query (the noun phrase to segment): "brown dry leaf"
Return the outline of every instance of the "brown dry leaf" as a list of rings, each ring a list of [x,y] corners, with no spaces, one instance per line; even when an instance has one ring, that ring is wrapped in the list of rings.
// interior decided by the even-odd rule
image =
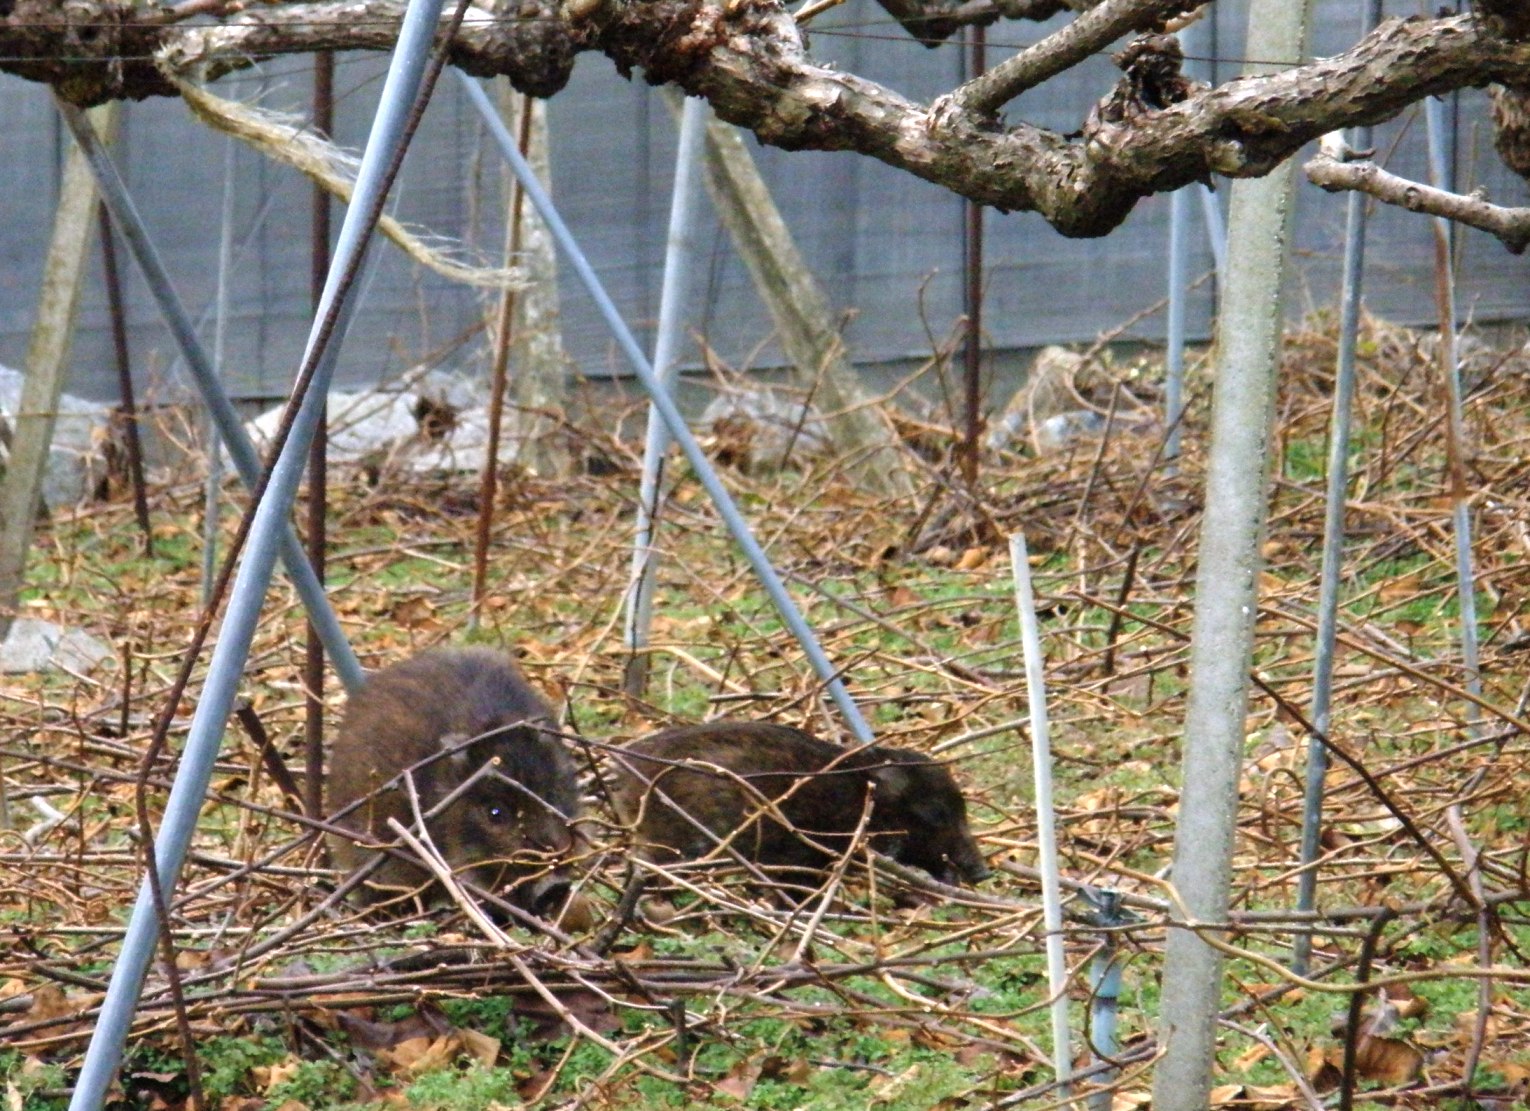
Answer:
[[[451,1028],[436,1011],[423,1012],[417,1011],[397,1022],[375,1022],[364,1016],[363,1010],[334,1012],[338,1027],[345,1032],[351,1043],[359,1048],[377,1051],[392,1048],[406,1041],[422,1038],[429,1039],[445,1033]]]
[[[611,1033],[620,1028],[620,1021],[604,997],[588,989],[564,985],[548,985],[556,999],[570,1014],[587,1027],[599,1033]],[[553,1040],[568,1033],[561,1014],[538,994],[516,996],[514,1003],[514,1015],[531,1025],[525,1037],[534,1042]]]
[[[1138,1111],[1151,1105],[1151,1092],[1147,1090],[1120,1090],[1112,1094],[1111,1111]]]
[[[275,1064],[268,1066],[256,1066],[251,1069],[251,1076],[258,1090],[265,1092],[275,1085],[292,1080],[298,1073],[302,1064],[301,1059],[293,1055]]]
[[[970,645],[994,645],[999,641],[1004,629],[1003,623],[997,621],[983,622],[964,635],[963,640]]]
[[[1105,685],[1102,692],[1110,697],[1145,702],[1152,693],[1152,674],[1144,672],[1121,679],[1113,679]]]
[[[1245,1087],[1243,1105],[1251,1111],[1284,1111],[1288,1108],[1294,1108],[1302,1105],[1299,1091],[1294,1083],[1276,1085],[1258,1086],[1250,1085]]]
[[[1243,1085],[1229,1084],[1213,1087],[1209,1095],[1209,1106],[1217,1106],[1240,1100],[1244,1092]]]
[[[913,1043],[919,1047],[942,1051],[948,1050],[965,1043],[962,1040],[944,1032],[920,1026],[913,1031]]]
[[[393,622],[405,628],[414,629],[421,629],[429,627],[440,628],[442,624],[435,619],[435,610],[429,601],[417,595],[397,602],[390,609],[389,616]]]
[[[1395,604],[1411,600],[1423,591],[1422,577],[1420,572],[1412,572],[1385,582],[1376,591],[1377,598],[1384,605]]]
[[[1261,1043],[1255,1043],[1234,1059],[1234,1067],[1240,1071],[1246,1071],[1270,1055],[1269,1047]]]
[[[175,963],[178,970],[183,971],[195,971],[210,965],[213,956],[206,950],[192,949],[177,949],[175,956]],[[242,776],[238,782],[242,782]]]
[[[44,983],[32,991],[32,1005],[26,1013],[28,1021],[44,1021],[62,1018],[77,1014],[83,1009],[94,1005],[97,995],[93,993],[70,998],[58,984]]]
[[[407,1039],[390,1049],[378,1051],[378,1060],[389,1065],[394,1073],[413,1078],[451,1065],[463,1051],[462,1039],[459,1034],[454,1033],[431,1038],[423,1037]]]
[[[730,1099],[742,1102],[749,1097],[761,1072],[761,1064],[749,1057],[735,1063],[725,1076],[709,1086],[709,1090]]]
[[[1402,1019],[1420,1017],[1428,1013],[1429,1003],[1427,999],[1417,995],[1406,983],[1386,987],[1383,991],[1391,1006],[1395,1008],[1397,1016]]]
[[[501,1045],[500,1040],[470,1029],[461,1029],[456,1032],[461,1040],[465,1053],[485,1067],[493,1067],[498,1057]]]
[[[273,1111],[309,1111],[307,1105],[295,1099],[287,1099]]]
[[[1325,827],[1321,830],[1319,839],[1320,845],[1325,852],[1332,852],[1354,844],[1354,838],[1340,830]]]
[[[991,551],[985,546],[974,546],[966,549],[954,565],[954,569],[962,571],[974,570],[982,566],[988,559]]]
[[[924,553],[924,557],[927,562],[935,566],[952,566],[958,558],[956,552],[948,546],[942,545],[936,545]]]
[[[813,1067],[805,1058],[788,1058],[777,1055],[773,1055],[765,1058],[761,1066],[759,1074],[762,1079],[788,1083],[799,1086],[806,1086],[813,1073]]]
[[[1503,1076],[1510,1085],[1517,1088],[1526,1086],[1530,1086],[1530,1064],[1511,1061],[1495,1064],[1492,1067]]]
[[[1356,1048],[1356,1071],[1363,1079],[1379,1081],[1389,1087],[1399,1087],[1410,1083],[1417,1079],[1423,1069],[1424,1057],[1422,1050],[1402,1039],[1361,1035]]]
[[[986,1059],[991,1059],[994,1055],[993,1048],[974,1044],[968,1044],[957,1049],[954,1055],[954,1059],[963,1066],[969,1068],[974,1067]]]

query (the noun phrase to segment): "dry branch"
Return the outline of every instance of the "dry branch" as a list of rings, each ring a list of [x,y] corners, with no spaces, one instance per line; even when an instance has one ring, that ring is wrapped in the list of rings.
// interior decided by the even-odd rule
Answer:
[[[1511,208],[1493,204],[1479,191],[1465,196],[1419,183],[1389,172],[1372,161],[1349,161],[1323,150],[1305,164],[1304,171],[1313,183],[1330,192],[1357,190],[1388,204],[1443,218],[1488,232],[1498,238],[1511,253],[1521,254],[1530,243],[1530,208]]]

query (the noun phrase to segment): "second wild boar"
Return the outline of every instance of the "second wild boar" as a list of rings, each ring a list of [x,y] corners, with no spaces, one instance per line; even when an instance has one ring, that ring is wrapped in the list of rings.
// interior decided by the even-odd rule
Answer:
[[[730,855],[720,844],[762,866],[819,872],[849,848],[870,794],[871,809],[866,826],[870,845],[901,863],[921,868],[945,883],[977,882],[989,875],[987,865],[969,829],[964,797],[946,768],[919,753],[880,746],[850,748],[822,741],[799,729],[773,723],[722,721],[669,729],[629,743],[613,757],[616,770],[613,797],[620,818],[634,829],[640,850],[657,863]]]

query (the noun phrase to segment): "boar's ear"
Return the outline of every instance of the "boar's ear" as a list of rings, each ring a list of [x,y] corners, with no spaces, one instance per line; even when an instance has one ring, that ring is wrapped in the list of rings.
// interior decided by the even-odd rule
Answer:
[[[878,803],[886,804],[899,804],[909,796],[914,788],[914,777],[911,767],[903,764],[889,763],[877,767],[872,771],[871,778],[876,787]]]

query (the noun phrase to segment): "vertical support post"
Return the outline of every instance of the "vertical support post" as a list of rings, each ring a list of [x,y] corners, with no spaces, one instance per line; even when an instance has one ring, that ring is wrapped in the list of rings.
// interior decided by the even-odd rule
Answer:
[[[1173,873],[1178,896],[1166,942],[1159,1036],[1165,1051],[1154,1072],[1154,1111],[1203,1111],[1209,1101],[1224,958],[1195,931],[1221,928],[1226,918],[1236,826],[1237,784],[1242,765],[1248,682],[1257,612],[1261,541],[1268,512],[1268,473],[1283,314],[1282,283],[1295,198],[1290,164],[1265,177],[1233,182],[1229,267],[1218,331],[1218,356],[1203,520],[1200,532],[1191,667]],[[1270,72],[1296,63],[1307,53],[1313,0],[1253,0],[1245,55],[1247,73]]]
[[[417,96],[444,0],[410,0],[358,177],[352,203],[348,208],[319,314],[315,318],[302,366],[313,370],[311,382],[254,516],[248,546],[231,590],[229,602],[154,849],[154,864],[164,891],[173,890],[180,873],[262,607],[282,539],[292,535],[286,521],[349,318],[343,287],[346,274],[357,272],[407,116]],[[148,879],[141,886],[69,1111],[99,1111],[120,1058],[159,928]],[[77,110],[60,105],[72,127]]]
[[[1324,527],[1310,719],[1316,732],[1325,739],[1330,731],[1332,683],[1344,538],[1351,422],[1356,375],[1356,355],[1365,253],[1368,197],[1356,190],[1347,195],[1346,223],[1335,383],[1330,422]],[[1309,738],[1304,789],[1304,804],[1299,863],[1297,910],[1308,913],[1315,905],[1324,783],[1329,763],[1327,747],[1316,736]],[[1294,936],[1292,966],[1298,974],[1305,974],[1310,966],[1312,935],[1304,930]],[[1375,27],[1381,16],[1382,0],[1369,0],[1359,29],[1362,37]],[[1367,126],[1355,129],[1355,150],[1370,148],[1372,129]],[[1335,135],[1323,141],[1342,143],[1342,137]]]
[[[961,448],[961,467],[964,481],[972,488],[977,482],[979,459],[982,391],[981,384],[981,366],[983,323],[983,253],[984,219],[982,206],[973,200],[964,201],[963,249],[965,328],[963,354],[964,412]],[[982,76],[986,69],[985,30],[981,25],[974,25],[970,31],[971,62],[969,72],[972,79]]]
[[[667,393],[545,190],[537,180],[477,81],[461,71],[456,71],[466,93],[531,200],[591,296],[612,334],[740,549],[762,583],[787,628],[793,634],[856,738],[864,743],[874,740],[870,729],[795,603],[686,423],[673,399]]]
[[[1170,197],[1171,210],[1168,261],[1168,300],[1166,333],[1164,419],[1168,434],[1163,453],[1170,466],[1175,466],[1181,449],[1185,367],[1186,323],[1188,307],[1189,264],[1190,188],[1176,190]]]
[[[1102,929],[1099,948],[1093,958],[1091,968],[1092,1001],[1091,1005],[1090,1040],[1092,1054],[1097,1060],[1108,1061],[1118,1055],[1117,1034],[1120,990],[1122,982],[1122,965],[1117,959],[1119,944],[1115,928],[1123,924],[1120,893],[1109,888],[1085,892],[1098,910],[1098,921]],[[1096,1079],[1105,1089],[1090,1097],[1090,1111],[1111,1111],[1113,1100],[1109,1087],[1116,1079],[1118,1070],[1110,1068],[1096,1075]]]
[[[1053,1064],[1056,1078],[1066,1099],[1072,1074],[1068,1005],[1068,977],[1063,923],[1060,872],[1057,847],[1049,722],[1044,679],[1044,661],[1029,569],[1028,555],[1023,533],[1011,534],[1009,545],[1023,656],[1032,747],[1033,778],[1037,825],[1038,865],[1041,877],[1053,1042]]]
[[[706,101],[687,96],[682,107],[657,328],[652,364],[662,390],[671,394],[678,376],[677,353],[682,329],[682,309],[687,304],[694,251],[694,223],[698,175],[706,126]],[[671,440],[655,405],[649,404],[624,631],[629,656],[624,673],[624,692],[638,698],[645,690],[651,662],[646,649],[649,643],[658,561],[653,539],[662,502],[664,459]]]
[[[501,292],[493,336],[493,357],[486,452],[480,482],[479,510],[476,524],[472,597],[468,626],[471,631],[477,629],[487,591],[488,557],[496,497],[504,406],[508,382],[508,365],[517,304],[517,289],[507,288]],[[513,183],[507,217],[505,263],[511,266],[520,255],[523,225],[524,190],[517,180]],[[520,98],[518,147],[523,157],[528,154],[534,114],[532,97],[524,94],[513,94]]]
[[[1165,357],[1166,371],[1164,419],[1168,434],[1163,455],[1172,470],[1181,450],[1185,363],[1190,275],[1190,245],[1193,197],[1198,192],[1203,200],[1207,234],[1217,269],[1225,273],[1225,235],[1220,225],[1220,213],[1215,196],[1204,184],[1180,188],[1171,195],[1168,265],[1168,296]],[[1208,52],[1212,12],[1203,9],[1199,17],[1179,33],[1187,74],[1195,74],[1208,68],[1200,59]]]
[[[1435,245],[1436,294],[1439,313],[1439,349],[1441,373],[1447,392],[1447,466],[1454,527],[1454,546],[1458,591],[1463,666],[1467,691],[1480,696],[1482,689],[1474,581],[1469,498],[1462,455],[1465,438],[1464,411],[1458,352],[1457,316],[1451,222],[1441,216],[1432,220]],[[1425,105],[1432,184],[1441,189],[1454,190],[1453,168],[1445,153],[1449,142],[1443,106],[1438,98],[1426,98]],[[1468,704],[1467,713],[1474,731],[1481,725],[1481,707],[1474,702]]]
[[[322,635],[311,618],[305,628],[304,694],[304,810],[308,817],[318,819],[323,814],[324,706],[325,654]],[[307,542],[309,562],[321,586],[325,578],[327,526],[327,398],[321,398],[322,408],[310,448],[308,463]],[[323,303],[323,292],[331,261],[331,199],[327,190],[316,182],[312,185],[310,294],[316,317]],[[334,126],[334,54],[326,50],[314,56],[313,126],[321,136],[331,137]]]
[[[231,136],[224,139],[224,172],[214,310],[212,369],[218,383],[224,380],[226,340],[229,310],[237,152],[238,142]],[[201,566],[201,603],[205,610],[211,603],[218,562],[224,464],[214,407],[208,406],[204,414],[202,433],[207,455],[207,471],[204,482],[203,543]]]
[[[151,559],[154,554],[152,527],[148,507],[139,419],[131,370],[131,360],[126,325],[126,309],[115,249],[115,240],[109,212],[103,201],[97,205],[104,279],[106,288],[119,390],[118,413],[121,419],[136,520],[144,539],[144,555]]]
[[[96,195],[84,154],[74,145],[66,158],[51,239],[41,281],[38,307],[26,357],[25,376],[14,422],[9,461],[0,485],[0,644],[9,632],[19,600],[52,441],[92,230]],[[114,104],[91,110],[104,129],[113,127],[118,110]]]

